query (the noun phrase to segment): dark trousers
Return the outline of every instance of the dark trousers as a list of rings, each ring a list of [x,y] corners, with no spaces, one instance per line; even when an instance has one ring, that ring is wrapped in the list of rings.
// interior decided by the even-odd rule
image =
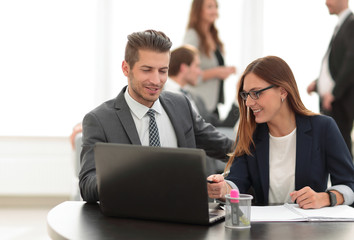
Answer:
[[[351,131],[352,133],[353,123],[354,119],[353,118],[352,109],[348,109],[342,102],[338,101],[334,101],[332,104],[332,110],[331,112],[325,111],[321,108],[322,104],[320,105],[321,113],[332,117],[336,122],[341,133],[350,152],[353,158],[352,146]]]

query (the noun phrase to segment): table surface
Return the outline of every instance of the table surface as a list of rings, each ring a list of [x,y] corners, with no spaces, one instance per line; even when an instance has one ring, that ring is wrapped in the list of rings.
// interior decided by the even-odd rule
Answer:
[[[217,239],[219,240],[226,239],[289,239],[304,240],[309,239],[313,240],[318,239],[324,240],[343,239],[354,239],[354,222],[272,222],[252,223],[250,229],[244,229],[240,230],[225,228],[223,221],[210,226],[205,226],[140,220],[106,217],[102,215],[98,204],[89,204],[82,201],[66,201],[56,206],[48,213],[47,222],[48,234],[53,239],[98,239],[102,240],[107,239],[169,239],[167,240],[180,239],[206,240]]]

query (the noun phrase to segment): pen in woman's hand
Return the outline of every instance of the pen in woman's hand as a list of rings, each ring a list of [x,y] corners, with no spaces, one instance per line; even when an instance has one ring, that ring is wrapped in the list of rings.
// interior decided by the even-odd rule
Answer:
[[[220,175],[224,177],[222,178],[224,178],[228,175],[230,171],[225,171],[227,172],[224,172]],[[207,178],[207,182],[213,184],[211,183],[216,183],[212,180],[208,180]]]
[[[224,178],[227,177],[230,172],[230,170],[229,170],[225,172],[224,172],[221,174]]]

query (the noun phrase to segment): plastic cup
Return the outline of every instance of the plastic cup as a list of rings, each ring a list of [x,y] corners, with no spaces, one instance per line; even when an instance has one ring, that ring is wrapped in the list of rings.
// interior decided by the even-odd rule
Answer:
[[[225,195],[226,200],[225,211],[225,227],[238,229],[249,228],[251,227],[250,221],[251,211],[251,201],[252,203],[253,196],[248,194],[241,194],[240,193],[238,197],[231,197],[229,193]]]

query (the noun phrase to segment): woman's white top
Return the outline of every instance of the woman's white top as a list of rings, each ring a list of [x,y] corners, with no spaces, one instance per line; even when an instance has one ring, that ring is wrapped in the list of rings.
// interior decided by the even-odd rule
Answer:
[[[285,136],[279,137],[275,137],[270,134],[269,143],[269,197],[269,203],[291,203],[290,193],[295,190],[295,177],[296,155],[296,127],[291,133]]]

